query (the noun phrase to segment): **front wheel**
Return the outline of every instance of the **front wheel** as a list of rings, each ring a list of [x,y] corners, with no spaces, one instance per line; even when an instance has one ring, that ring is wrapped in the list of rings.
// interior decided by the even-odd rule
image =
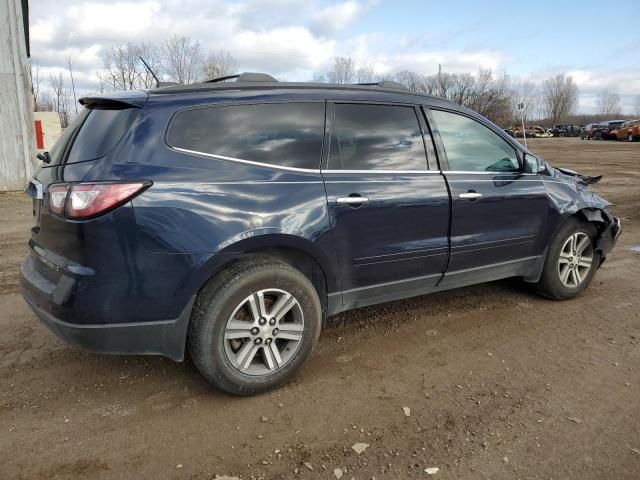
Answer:
[[[321,307],[318,295],[313,285],[305,275],[289,265],[271,257],[257,257],[241,261],[211,280],[199,295],[195,305],[188,334],[188,344],[193,361],[205,378],[216,387],[228,393],[239,395],[252,395],[265,392],[285,384],[295,376],[311,353],[318,340],[321,326]]]
[[[596,228],[591,224],[574,219],[570,219],[559,231],[550,245],[541,277],[536,286],[537,291],[546,297],[558,300],[570,299],[575,297],[588,287],[600,263],[600,255],[595,249],[595,242],[597,234]]]

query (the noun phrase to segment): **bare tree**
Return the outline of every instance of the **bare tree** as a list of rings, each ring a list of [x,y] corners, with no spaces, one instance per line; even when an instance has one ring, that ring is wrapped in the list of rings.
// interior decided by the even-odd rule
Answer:
[[[37,60],[31,59],[29,66],[29,70],[31,82],[31,87],[34,103],[34,111],[39,111],[39,99],[41,83],[42,79],[40,78],[39,69],[39,64]]]
[[[114,90],[128,90],[154,88],[155,80],[139,58],[143,57],[157,75],[162,74],[162,60],[160,50],[155,45],[144,43],[138,44],[128,43],[113,46],[102,54],[103,70],[97,74],[102,88],[107,87]]]
[[[199,41],[195,41],[188,37],[175,35],[165,41],[163,48],[163,57],[165,64],[165,70],[171,80],[181,84],[188,84],[196,81],[200,73],[202,61],[201,47]]]
[[[203,65],[202,70],[203,76],[205,80],[208,80],[222,77],[234,74],[238,72],[238,62],[228,51],[222,50],[216,50],[209,53]]]
[[[354,60],[349,57],[335,57],[334,64],[332,70],[327,73],[327,76],[329,83],[346,84],[354,83],[354,79],[356,74],[356,66]]]
[[[77,115],[78,111],[77,100],[76,95],[75,84],[73,74],[71,57],[67,57],[67,59],[72,88],[73,97],[73,101],[75,109],[75,112]]]
[[[604,115],[609,114],[620,111],[620,95],[605,89],[597,93],[596,102],[598,107],[599,113]]]
[[[164,72],[163,67],[162,51],[158,46],[148,43],[142,43],[134,46],[134,50],[132,53],[137,55],[139,61],[141,56],[149,66],[149,67],[159,79]],[[137,64],[137,68],[139,72],[139,88],[148,89],[156,87],[156,80],[152,74],[144,65],[142,61]]]
[[[100,81],[115,90],[131,90],[139,88],[141,69],[136,46],[131,43],[124,45],[122,44],[113,46],[103,54],[103,71],[98,74]]]
[[[69,90],[65,87],[64,80],[62,73],[59,72],[58,75],[50,74],[49,78],[49,82],[52,92],[53,90],[54,105],[54,109],[59,115],[61,127],[66,128],[69,123],[69,118],[68,109],[71,96]]]
[[[634,115],[636,118],[640,118],[640,94],[635,96],[633,103],[633,111]]]
[[[375,83],[378,77],[372,64],[365,63],[361,65],[357,68],[355,76],[357,83]]]
[[[511,115],[511,93],[509,77],[505,74],[495,77],[490,69],[481,69],[478,73],[467,100],[463,105],[498,123],[503,123],[509,119]]]
[[[538,120],[540,116],[539,99],[539,93],[537,85],[529,80],[525,80],[513,86],[512,95],[512,114],[514,118],[524,117],[525,121],[534,119]],[[522,102],[524,105],[524,110],[520,111],[516,106]]]
[[[393,76],[393,80],[402,84],[406,86],[410,90],[415,92],[424,93],[433,93],[428,91],[427,84],[427,80],[425,76],[421,74],[412,71],[406,70],[398,72]]]
[[[568,77],[564,74],[559,74],[544,81],[542,87],[542,95],[545,111],[547,115],[552,121],[554,125],[563,117],[571,113],[577,104],[578,92],[578,87],[573,81],[572,77]]]
[[[50,90],[44,90],[39,94],[38,101],[38,109],[35,111],[48,112],[52,112],[56,111],[55,100]]]
[[[317,73],[318,72],[314,73],[311,81],[313,82],[311,83],[326,83],[327,81],[325,74]]]

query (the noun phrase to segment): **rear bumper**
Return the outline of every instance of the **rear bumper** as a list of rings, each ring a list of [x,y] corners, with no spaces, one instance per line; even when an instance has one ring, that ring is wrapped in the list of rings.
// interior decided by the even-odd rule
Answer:
[[[55,334],[70,344],[92,352],[114,354],[162,355],[177,361],[183,361],[184,355],[186,332],[195,295],[188,303],[178,318],[159,321],[132,323],[88,324],[77,324],[57,318],[50,312],[52,303],[57,303],[56,297],[66,296],[73,285],[72,279],[55,284],[41,274],[34,266],[32,256],[27,256],[21,267],[21,283],[23,297],[41,322]]]

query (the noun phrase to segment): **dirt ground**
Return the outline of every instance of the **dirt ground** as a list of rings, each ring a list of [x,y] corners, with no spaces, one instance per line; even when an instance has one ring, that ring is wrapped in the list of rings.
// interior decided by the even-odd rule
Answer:
[[[640,253],[631,250],[640,244],[640,143],[583,142],[578,139],[530,139],[530,148],[553,164],[605,177],[594,189],[614,203],[613,211],[623,219],[624,234],[590,287],[581,298],[559,303],[539,298],[518,280],[503,281],[357,310],[333,318],[312,358],[294,383],[273,393],[253,398],[232,398],[211,390],[190,363],[177,364],[163,358],[107,356],[86,353],[65,345],[39,323],[19,295],[18,266],[24,254],[30,222],[30,204],[22,194],[0,194],[0,479],[122,479],[207,479],[225,475],[243,478],[332,479],[344,474],[343,479],[640,479]],[[358,455],[351,447],[363,442],[370,446]],[[432,478],[424,470],[432,466],[440,469]]]

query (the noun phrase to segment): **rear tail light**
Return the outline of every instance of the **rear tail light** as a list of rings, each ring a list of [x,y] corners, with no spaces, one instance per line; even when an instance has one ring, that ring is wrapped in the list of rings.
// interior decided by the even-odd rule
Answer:
[[[94,217],[108,212],[128,201],[143,191],[151,185],[151,181],[139,181],[141,182],[119,183],[103,182],[53,185],[49,189],[49,203],[51,212],[74,219],[84,219]]]
[[[62,215],[64,208],[69,188],[69,184],[57,184],[59,185],[54,185],[49,188],[49,207],[52,213],[59,215]]]

